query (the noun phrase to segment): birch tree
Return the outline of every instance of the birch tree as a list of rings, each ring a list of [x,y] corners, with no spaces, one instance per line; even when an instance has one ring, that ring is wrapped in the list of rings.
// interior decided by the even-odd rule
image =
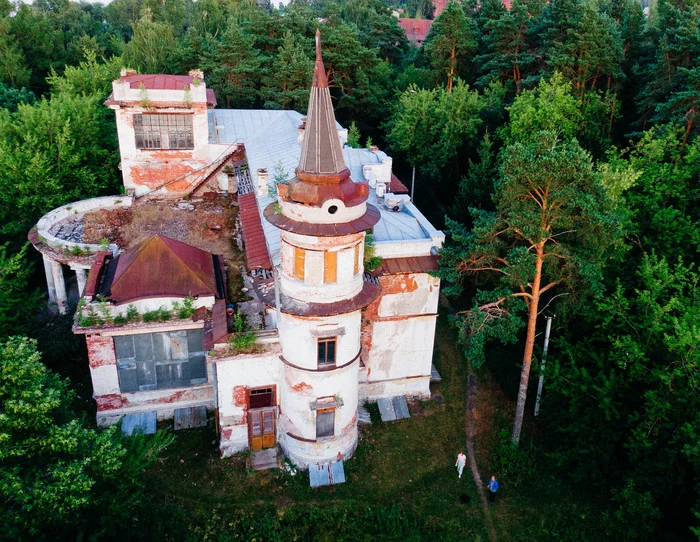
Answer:
[[[508,342],[515,341],[517,329],[523,325],[520,313],[525,312],[526,333],[520,382],[512,439],[517,444],[520,438],[539,313],[555,297],[581,289],[599,289],[600,273],[606,249],[614,242],[618,231],[612,199],[592,166],[591,158],[575,141],[561,142],[553,132],[538,132],[528,144],[517,143],[506,148],[494,197],[496,212],[473,211],[475,224],[471,233],[455,222],[447,223],[453,240],[441,253],[442,277],[456,285],[469,275],[490,275],[494,280],[492,289],[478,291],[473,308],[458,314],[462,339],[467,347],[467,353],[477,365],[482,360],[485,341],[495,338]]]

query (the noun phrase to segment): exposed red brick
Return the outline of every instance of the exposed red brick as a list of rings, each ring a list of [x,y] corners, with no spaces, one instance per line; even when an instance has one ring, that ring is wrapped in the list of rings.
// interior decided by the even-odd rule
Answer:
[[[308,391],[312,391],[312,386],[305,382],[301,382],[291,387],[296,392],[303,393]]]
[[[106,365],[117,365],[116,356],[112,337],[107,337],[99,335],[88,335],[86,338],[88,352],[89,362],[91,369]]]
[[[232,429],[228,428],[222,430],[221,435],[221,440],[224,441],[230,440],[232,435]]]
[[[247,406],[247,391],[245,386],[235,386],[232,393],[234,405],[245,409]]]
[[[166,188],[168,191],[183,192],[189,189],[192,181],[190,174],[194,172],[193,166],[177,161],[171,165],[166,162],[179,158],[190,159],[189,153],[182,156],[176,156],[172,155],[160,156],[164,153],[158,151],[154,151],[148,154],[152,162],[142,167],[131,167],[131,175],[135,184],[147,187],[151,189],[156,189],[173,180],[182,177],[179,181],[168,184]],[[159,168],[156,164],[168,164]]]
[[[127,404],[128,400],[120,394],[108,394],[106,395],[98,396],[94,397],[97,404],[97,411],[113,410],[121,408]]]

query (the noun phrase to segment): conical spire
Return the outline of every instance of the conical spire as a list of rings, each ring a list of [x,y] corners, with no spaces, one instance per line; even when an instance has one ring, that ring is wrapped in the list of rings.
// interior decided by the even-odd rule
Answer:
[[[298,172],[313,174],[338,174],[346,170],[336,124],[326,73],[321,54],[321,47],[320,30],[316,31],[316,58],[305,132]]]

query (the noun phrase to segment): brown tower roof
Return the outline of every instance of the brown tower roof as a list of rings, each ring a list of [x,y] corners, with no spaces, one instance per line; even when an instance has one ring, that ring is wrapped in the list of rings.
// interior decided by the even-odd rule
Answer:
[[[346,169],[336,126],[336,122],[330,95],[326,73],[321,54],[320,33],[317,29],[316,38],[316,58],[307,117],[307,121],[298,171],[314,174],[337,174]]]
[[[354,183],[350,178],[350,171],[345,165],[335,119],[326,73],[321,54],[320,31],[316,32],[316,59],[306,124],[299,165],[296,171],[296,177],[290,181],[289,187],[283,197],[294,202],[319,206],[329,199],[338,199],[344,202],[346,206],[356,206],[366,201],[369,191],[365,183]]]

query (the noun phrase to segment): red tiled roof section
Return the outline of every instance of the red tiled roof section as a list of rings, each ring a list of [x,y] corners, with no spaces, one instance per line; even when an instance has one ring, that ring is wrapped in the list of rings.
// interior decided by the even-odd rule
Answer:
[[[425,40],[433,24],[433,20],[404,18],[398,21],[399,26],[403,29],[407,37],[408,41],[417,45],[417,46],[421,46]]]
[[[146,90],[184,90],[186,86],[191,85],[195,77],[188,75],[150,74],[137,74],[135,75],[128,75],[120,77],[121,81],[129,82],[132,89],[140,89],[142,84]],[[206,89],[207,104],[216,105],[217,102],[213,89]]]
[[[109,298],[118,303],[143,298],[164,296],[183,297],[189,295],[197,296],[206,295],[217,296],[217,288],[212,254],[197,248],[164,236],[153,236],[125,252],[117,258],[114,276],[109,287]]]
[[[372,272],[373,275],[400,274],[415,273],[424,273],[438,270],[438,259],[436,255],[423,256],[399,258],[383,258],[381,266]]]
[[[253,192],[248,194],[239,195],[238,199],[239,207],[239,214],[243,231],[245,249],[247,266],[250,271],[259,268],[268,269],[272,269],[272,266],[268,251],[255,195]]]
[[[400,180],[396,175],[392,173],[390,182],[389,187],[391,193],[396,194],[409,194],[409,190]]]

